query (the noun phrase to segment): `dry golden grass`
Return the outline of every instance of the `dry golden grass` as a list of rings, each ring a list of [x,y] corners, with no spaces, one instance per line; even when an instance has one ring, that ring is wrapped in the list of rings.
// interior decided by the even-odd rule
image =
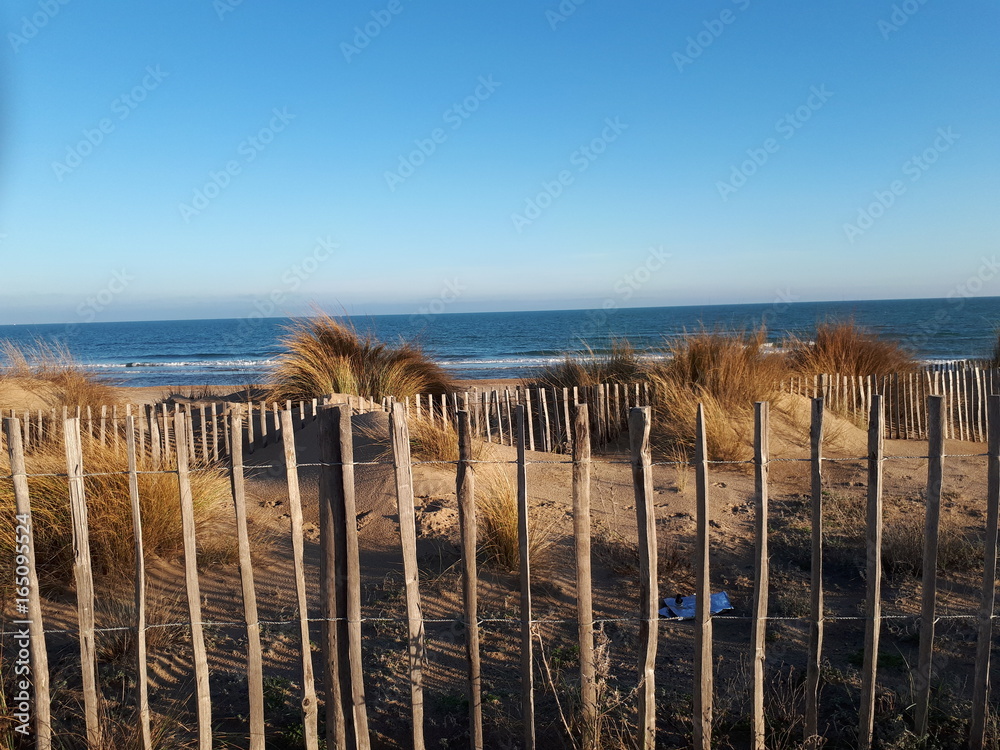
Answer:
[[[653,390],[654,436],[661,450],[676,451],[676,447],[694,448],[697,406],[702,403],[705,412],[709,458],[716,460],[742,460],[751,456],[753,403],[777,398],[780,384],[786,373],[785,358],[766,351],[764,330],[751,333],[727,333],[703,331],[668,342],[668,359],[649,366],[649,379]]]
[[[442,368],[431,360],[414,344],[405,342],[392,346],[379,341],[371,334],[362,335],[348,322],[320,314],[293,325],[282,342],[286,350],[278,358],[269,380],[267,400],[308,399],[334,393],[360,395],[375,399],[390,396],[400,399],[420,393],[440,394],[452,390],[452,380]]]
[[[537,377],[528,384],[562,388],[583,387],[606,383],[628,384],[641,380],[644,376],[643,364],[631,343],[624,339],[616,339],[611,342],[611,350],[603,354],[595,354],[591,348],[587,347],[585,352],[565,354],[562,362],[545,367]]]
[[[919,363],[899,343],[884,339],[851,321],[822,323],[817,326],[814,343],[793,341],[791,345],[790,364],[794,370],[807,374],[836,374],[852,376],[868,376],[910,372],[917,369]]]
[[[9,341],[1,341],[0,349],[0,386],[7,385],[36,396],[50,407],[70,406],[95,407],[117,403],[116,391],[112,383],[81,366],[64,346],[40,341],[28,346],[19,346]],[[4,404],[9,407],[19,404]]]
[[[98,441],[84,437],[84,467],[85,479],[91,554],[95,575],[123,581],[133,574],[134,556],[132,523],[125,446],[113,443],[102,447]],[[73,550],[65,456],[61,445],[49,444],[26,456],[29,488],[33,519],[35,551],[41,586],[48,588],[60,587],[72,582]],[[140,473],[138,478],[145,550],[147,556],[173,557],[180,553],[182,546],[178,483],[175,474]],[[229,494],[229,481],[221,469],[209,468],[192,472],[191,479],[196,519],[201,530],[217,519]],[[15,538],[13,525],[4,525],[0,530],[0,557],[11,560]],[[15,502],[11,482],[0,483],[0,511],[13,517]],[[0,472],[9,473],[9,462],[5,452],[0,459]],[[235,546],[231,536],[225,545]],[[220,540],[209,540],[218,546]]]
[[[406,422],[410,440],[411,460],[421,462],[457,462],[459,458],[458,439],[457,431],[451,420],[443,424],[439,418],[432,419],[424,413],[418,417],[413,413]],[[391,461],[391,450],[388,432],[383,424],[361,424],[356,427],[359,433],[380,448],[380,458]],[[471,442],[472,450],[472,459],[478,461],[488,459],[492,454],[490,444],[474,437]]]
[[[517,572],[520,564],[520,552],[518,528],[518,500],[515,470],[513,466],[494,464],[480,465],[476,473],[476,516],[480,539],[480,548],[489,563],[506,572]],[[537,518],[529,515],[528,532],[528,547],[533,576],[544,573],[552,540],[551,529],[544,526]]]

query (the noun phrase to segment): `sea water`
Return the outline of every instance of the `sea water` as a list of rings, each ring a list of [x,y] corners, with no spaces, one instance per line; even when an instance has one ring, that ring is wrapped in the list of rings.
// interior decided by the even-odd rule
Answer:
[[[457,378],[528,378],[545,365],[559,361],[564,353],[588,348],[597,354],[606,351],[614,338],[627,338],[637,349],[655,352],[664,339],[705,328],[712,330],[751,330],[765,324],[769,341],[777,348],[790,336],[809,341],[818,322],[850,319],[884,337],[896,340],[924,361],[945,361],[990,356],[1000,323],[1000,298],[960,298],[950,299],[758,304],[527,312],[471,313],[353,317],[355,328],[389,342],[403,340],[414,341]],[[24,345],[39,340],[63,344],[77,360],[125,385],[218,385],[241,386],[260,381],[282,349],[281,341],[293,321],[284,318],[266,319],[253,317],[232,319],[92,323],[88,324],[0,326],[0,338]]]

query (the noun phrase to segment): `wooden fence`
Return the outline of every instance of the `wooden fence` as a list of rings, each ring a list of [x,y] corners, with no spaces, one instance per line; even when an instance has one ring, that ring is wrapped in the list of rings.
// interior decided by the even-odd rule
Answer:
[[[423,394],[402,400],[407,417],[457,425],[460,410],[470,413],[473,436],[491,442],[514,446],[516,407],[525,407],[526,449],[570,454],[573,440],[571,414],[581,403],[589,405],[590,432],[596,445],[605,446],[626,431],[629,409],[652,403],[649,383],[611,384],[569,388],[521,387],[435,395]],[[857,377],[832,374],[792,377],[781,385],[783,391],[811,398],[824,397],[828,409],[864,423],[870,410],[873,396],[881,395],[885,406],[885,437],[889,439],[928,439],[927,396],[946,396],[945,438],[985,442],[990,427],[986,396],[1000,389],[1000,370],[966,362],[885,376]],[[172,423],[177,412],[186,413],[188,453],[193,463],[202,464],[230,456],[232,438],[228,418],[232,402],[132,405],[24,411],[11,409],[1,412],[21,420],[23,441],[26,451],[60,434],[62,421],[72,416],[80,419],[84,433],[103,442],[125,439],[125,418],[135,413],[140,454],[148,441],[152,454],[169,463],[177,445]],[[279,402],[248,402],[241,405],[247,416],[241,431],[247,453],[281,440],[281,411],[290,409],[296,430],[316,419],[320,406],[340,400],[359,410],[389,410],[392,399],[375,400],[356,396],[331,396],[320,399]]]
[[[356,519],[352,408],[345,404],[317,409],[321,447],[320,530],[321,693],[317,693],[309,642],[309,622],[318,604],[307,602],[302,519],[295,440],[296,413],[287,408],[278,414],[285,458],[302,672],[302,722],[306,748],[319,747],[318,714],[324,711],[327,747],[370,748],[362,643],[361,576]],[[630,408],[628,425],[640,566],[635,586],[639,589],[637,673],[638,718],[633,735],[635,746],[650,750],[656,745],[656,716],[666,708],[657,702],[655,662],[659,637],[658,549],[653,496],[649,408]],[[576,610],[581,702],[576,741],[585,748],[597,748],[594,623],[590,543],[591,411],[584,402],[570,412]],[[81,419],[69,416],[62,424],[74,540],[76,599],[87,748],[102,747],[94,615],[95,598],[89,546],[84,445],[101,437],[83,437]],[[30,713],[36,748],[52,747],[49,675],[43,614],[32,536],[33,525],[23,426],[17,418],[7,418],[4,427],[14,489],[18,529],[24,531],[16,562],[18,576],[25,575],[25,618],[13,625],[29,629],[33,693]],[[405,404],[394,403],[389,418],[406,606],[407,645],[413,748],[424,748],[423,658],[426,652],[421,584],[417,566],[412,469]],[[881,535],[886,398],[871,393],[867,459],[867,560],[861,702],[857,723],[859,748],[872,746],[881,626]],[[457,413],[459,455],[456,484],[462,556],[463,615],[470,747],[492,746],[483,722],[476,555],[477,539],[473,412],[462,408]],[[692,726],[695,748],[711,748],[713,707],[713,619],[709,609],[711,569],[711,465],[706,454],[704,415],[699,407],[696,458],[696,607]],[[200,595],[191,486],[190,415],[180,409],[163,426],[189,438],[175,441],[171,467],[159,470],[177,477],[183,532],[184,573],[195,678],[198,747],[211,748],[213,715]],[[758,403],[755,426],[755,574],[752,611],[752,718],[747,737],[755,749],[766,746],[764,668],[767,651],[769,575],[768,537],[769,404]],[[943,397],[931,396],[926,407],[929,447],[920,656],[914,677],[917,734],[926,733],[934,647],[937,544],[947,406]],[[969,745],[976,750],[984,746],[993,624],[1000,480],[1000,396],[987,398],[989,417],[987,520]],[[236,521],[247,650],[250,749],[264,749],[267,723],[253,566],[248,539],[242,440],[230,441],[229,469]],[[810,607],[804,726],[808,743],[818,739],[819,683],[824,625],[832,620],[823,607],[823,400],[815,399],[811,418],[812,474],[812,594]],[[529,549],[526,462],[528,407],[524,402],[513,407],[520,545],[521,701],[525,748],[535,748],[533,630]],[[135,550],[135,633],[137,730],[143,748],[152,748],[145,639],[146,586],[137,477],[140,464],[153,459],[156,444],[141,449],[141,419],[126,414],[122,431],[127,451]],[[241,409],[227,415],[230,436],[244,431]]]
[[[946,397],[947,410],[944,425],[946,439],[985,442],[989,428],[989,414],[986,406],[988,394],[996,393],[1000,387],[1000,370],[971,363],[956,363],[947,367],[935,366],[908,373],[866,377],[831,374],[793,377],[782,385],[784,391],[809,397],[823,396],[831,410],[862,420],[868,415],[874,395],[882,395],[885,405],[885,438],[927,440],[929,434],[927,404],[927,396],[941,395]]]
[[[480,390],[442,395],[423,394],[402,400],[407,417],[457,426],[459,411],[470,413],[472,436],[491,443],[514,445],[516,407],[525,406],[526,449],[568,453],[572,448],[571,412],[581,403],[590,404],[591,432],[597,445],[605,445],[626,429],[629,408],[650,403],[648,384],[610,384],[578,388],[515,387],[502,390]],[[42,410],[3,410],[3,414],[21,420],[24,449],[28,451],[48,441],[61,440],[62,422],[71,416],[80,420],[82,433],[103,443],[124,442],[127,417],[134,416],[138,453],[149,451],[151,458],[170,463],[176,450],[177,434],[173,424],[178,413],[186,414],[185,424],[189,461],[200,466],[230,456],[232,437],[229,415],[233,402],[177,402],[172,404],[83,407]],[[318,399],[278,402],[257,401],[238,404],[246,416],[241,429],[242,441],[247,452],[281,441],[283,427],[280,416],[282,410],[291,412],[293,429],[300,429],[316,418],[321,406],[341,402],[358,411],[389,410],[392,399],[375,400],[359,396],[333,395]]]

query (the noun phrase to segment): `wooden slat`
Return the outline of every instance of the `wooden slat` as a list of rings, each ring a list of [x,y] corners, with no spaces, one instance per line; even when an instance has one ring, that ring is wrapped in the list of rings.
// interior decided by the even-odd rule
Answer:
[[[139,719],[141,740],[144,750],[152,750],[151,718],[148,697],[148,684],[146,630],[146,603],[144,549],[138,478],[138,468],[134,419],[129,413],[126,417],[126,445],[128,465],[128,477],[135,558],[134,601],[136,621],[136,703]]]
[[[209,445],[209,429],[207,417],[207,409],[206,405],[202,404],[199,409],[200,417],[199,427],[201,440],[202,458],[203,462],[207,464],[212,460]]]
[[[516,408],[517,454],[517,487],[520,599],[521,639],[521,703],[525,750],[535,750],[535,715],[533,661],[531,577],[530,559],[529,516],[524,440],[525,428],[525,415],[523,405]]]
[[[696,420],[696,514],[696,579],[695,648],[695,677],[693,689],[693,747],[699,750],[709,750],[711,746],[713,711],[713,692],[712,635],[710,573],[710,541],[708,481],[708,462],[705,418],[703,405],[699,403]]]
[[[165,463],[170,464],[172,454],[171,437],[171,428],[166,404],[161,404],[162,418],[162,423],[161,427],[163,444],[162,459]]]
[[[268,411],[266,402],[262,400],[259,404],[259,427],[260,443],[261,447],[266,447],[269,443],[267,420]]]
[[[304,563],[303,521],[292,413],[287,409],[281,416],[283,449],[284,454],[289,505],[291,541],[292,545],[294,578],[296,597],[302,667],[302,687],[303,737],[307,750],[318,750],[318,710],[312,659],[307,594]],[[232,414],[232,433],[237,434],[242,431],[242,414]],[[242,459],[242,447],[239,455]]]
[[[247,420],[246,433],[246,453],[252,455],[255,449],[254,420],[254,405],[252,401],[247,401]],[[242,435],[239,436],[233,435],[233,439],[243,439]]]
[[[19,599],[27,599],[27,627],[30,638],[30,662],[34,701],[35,747],[39,750],[51,750],[51,717],[50,678],[35,554],[34,528],[20,427],[17,419],[4,419],[4,430],[9,458],[15,499],[14,537],[16,544],[25,548],[14,560],[19,568],[22,564],[20,557],[23,553],[27,575],[18,578],[26,578],[27,592],[17,591]],[[23,621],[13,621],[12,625],[19,630],[24,626]],[[23,587],[24,582],[16,580],[17,587]],[[26,593],[26,597],[21,597],[20,593]]]
[[[868,750],[871,746],[875,712],[877,662],[881,621],[881,589],[882,567],[881,557],[884,436],[883,416],[884,410],[881,396],[873,401],[870,418],[868,450],[868,482],[866,596],[865,610],[866,624],[864,658],[861,676],[861,700],[858,742],[861,750]]]
[[[754,458],[755,478],[755,567],[751,635],[753,652],[752,693],[752,723],[751,746],[753,750],[765,750],[765,728],[764,697],[766,657],[766,634],[769,587],[768,534],[768,522],[769,420],[769,403],[759,401],[755,406]]]
[[[95,750],[101,747],[102,733],[99,718],[99,694],[96,665],[94,590],[91,562],[87,509],[83,476],[84,472],[80,421],[78,417],[64,421],[64,441],[68,480],[74,555],[74,573],[79,623],[79,635],[87,744],[88,749]]]
[[[552,444],[551,448],[554,452],[560,450],[559,436],[562,432],[561,411],[557,388],[551,388],[551,409],[553,417],[552,420],[553,424],[552,431]]]
[[[342,686],[341,671],[341,635],[340,618],[344,617],[345,605],[338,601],[337,536],[333,512],[333,499],[336,485],[343,481],[340,477],[340,456],[336,417],[331,409],[323,408],[318,415],[321,464],[319,494],[320,541],[320,593],[323,628],[322,632],[323,678],[325,698],[325,737],[328,748],[347,748],[347,718],[352,712],[344,710],[344,694],[347,688]]]
[[[813,398],[811,405],[811,428],[810,435],[811,457],[811,522],[812,528],[809,638],[805,687],[805,708],[804,741],[808,748],[819,744],[818,708],[820,672],[824,626],[823,558],[822,540],[823,532],[822,455],[824,403],[823,398]]]
[[[336,531],[338,600],[343,604],[342,612],[340,650],[341,680],[348,688],[343,694],[345,715],[350,715],[352,721],[348,723],[348,737],[353,731],[355,746],[360,750],[368,750],[370,742],[363,676],[361,633],[361,593],[359,551],[357,533],[353,440],[351,420],[352,411],[349,407],[340,406],[331,408],[332,418],[336,420],[336,434],[339,447],[340,482],[334,484],[332,502],[334,526]]]
[[[472,425],[467,411],[461,411],[458,420],[459,458],[456,481],[462,554],[462,575],[468,691],[470,717],[470,744],[473,750],[483,750],[483,733],[481,695],[481,672],[479,638],[476,549],[477,529],[474,493],[474,475],[471,437]]]
[[[650,407],[639,407],[630,411],[629,434],[633,483],[637,521],[639,556],[639,639],[638,728],[636,743],[641,750],[654,750],[656,733],[655,670],[659,609],[657,578],[657,550],[649,436],[650,432]]]
[[[179,411],[175,415],[174,433],[177,438],[175,443],[183,540],[185,580],[192,640],[198,726],[198,750],[212,750],[212,713],[207,656],[204,638],[200,588],[197,564],[197,550],[196,531],[187,446],[184,437],[186,433],[185,415]]]
[[[107,433],[107,415],[108,411],[106,405],[102,405],[100,412],[99,435],[99,441],[102,446],[106,445]],[[30,420],[28,420],[26,424],[30,424]]]
[[[578,632],[581,696],[581,750],[596,750],[599,739],[596,734],[598,710],[594,638],[593,592],[592,585],[590,490],[591,486],[591,450],[588,408],[587,404],[578,404],[574,418],[572,446],[573,452],[573,518]]]
[[[528,449],[534,452],[535,448],[534,430],[530,394],[530,390],[526,388],[523,390],[524,398],[524,403],[526,411],[526,416],[528,436]]]
[[[1000,518],[1000,396],[991,393],[987,401],[989,426],[987,470],[987,515],[985,540],[984,569],[979,616],[979,627],[971,713],[969,747],[973,750],[982,750],[985,743],[986,723],[989,710],[989,676],[991,656],[997,561],[998,522]]]
[[[218,421],[218,417],[217,404],[213,401],[210,406],[211,431],[212,435],[211,440],[211,454],[213,462],[218,462],[219,458],[219,446]]]
[[[553,444],[546,389],[538,387],[537,391],[540,426],[542,433],[542,451],[553,451]]]
[[[928,398],[929,455],[925,510],[925,525],[922,582],[922,603],[920,624],[919,655],[915,683],[915,733],[921,737],[927,735],[935,627],[937,584],[937,565],[940,509],[944,461],[943,418],[942,396],[932,396]]]
[[[249,705],[250,750],[263,750],[265,746],[263,681],[263,667],[261,641],[247,522],[247,513],[242,446],[237,446],[230,463],[230,477],[236,524],[238,552],[238,565],[240,574],[247,642],[247,670]],[[241,431],[242,417],[235,409],[231,416],[234,433]]]
[[[423,661],[426,653],[424,627],[420,601],[412,470],[409,436],[404,407],[397,401],[392,407],[390,419],[390,438],[393,457],[400,539],[402,552],[407,615],[412,741],[414,750],[421,750],[425,747],[424,737]]]
[[[569,389],[564,387],[562,390],[562,399],[564,423],[567,426],[565,430],[567,446],[567,450],[571,450],[574,430],[569,401]]]
[[[186,412],[186,435],[188,443],[189,454],[189,465],[198,465],[196,446],[195,433],[194,409],[190,404],[181,410]]]

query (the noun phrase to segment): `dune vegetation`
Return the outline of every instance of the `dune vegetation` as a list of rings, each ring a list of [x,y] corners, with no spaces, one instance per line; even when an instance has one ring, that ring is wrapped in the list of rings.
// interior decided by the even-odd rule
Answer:
[[[128,473],[122,471],[128,462],[124,441],[110,441],[104,446],[97,440],[84,435],[83,441],[86,494],[91,553],[95,574],[113,581],[125,581],[134,573],[134,555]],[[74,555],[65,454],[61,442],[50,442],[27,453],[26,464],[33,519],[35,551],[39,564],[40,586],[57,589],[72,582]],[[139,472],[138,482],[146,556],[169,558],[180,555],[182,544],[178,481],[172,473]],[[190,473],[195,514],[199,526],[210,524],[221,516],[230,492],[227,474],[220,468],[209,468]],[[0,529],[0,557],[12,560],[15,541],[14,526],[8,525]],[[0,511],[13,517],[15,502],[12,484],[4,483],[0,485]],[[10,473],[8,457],[5,450],[0,458],[0,473]]]
[[[644,378],[645,370],[638,353],[631,343],[625,339],[613,339],[608,352],[597,354],[589,347],[578,353],[567,353],[559,363],[546,366],[532,382],[535,385],[560,388],[566,388],[589,386],[604,383],[633,383]]]
[[[112,405],[118,401],[114,384],[78,363],[64,345],[37,341],[27,347],[3,340],[0,346],[0,393],[7,408],[43,404],[48,408],[66,406],[70,407]]]
[[[666,347],[667,358],[652,364],[646,374],[652,389],[653,434],[661,449],[680,447],[690,450],[694,447],[697,406],[700,402],[704,407],[707,426],[706,438],[709,455],[714,459],[735,460],[747,458],[752,445],[748,437],[752,435],[753,405],[756,401],[772,400],[778,395],[781,382],[788,375],[786,358],[769,353],[765,333],[762,329],[754,332],[725,333],[705,331],[672,340]]]
[[[269,400],[310,399],[334,393],[361,395],[375,400],[390,395],[400,399],[418,394],[441,394],[453,390],[452,378],[414,343],[407,342],[391,345],[378,340],[371,334],[361,334],[348,322],[322,313],[292,325],[282,343],[284,348],[271,371],[267,385]]]
[[[791,369],[802,374],[837,374],[851,376],[876,376],[896,373],[911,372],[917,369],[918,364],[913,355],[897,342],[881,338],[877,334],[850,321],[828,321],[818,325],[813,342],[792,341],[788,346]]]

